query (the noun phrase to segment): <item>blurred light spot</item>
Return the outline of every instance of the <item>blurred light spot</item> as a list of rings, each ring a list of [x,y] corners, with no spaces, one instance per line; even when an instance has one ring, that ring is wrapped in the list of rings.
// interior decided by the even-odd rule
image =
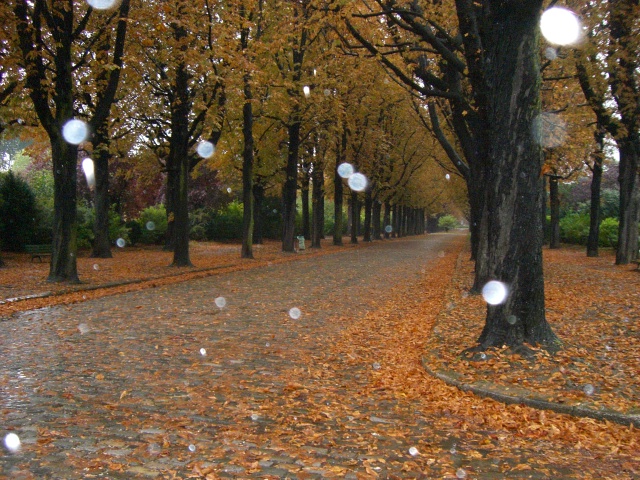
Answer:
[[[93,269],[97,271],[99,270],[99,266],[98,264],[94,264],[93,267]]]
[[[566,122],[557,114],[546,112],[544,112],[534,118],[533,123],[533,132],[534,140],[542,146],[546,148],[555,148],[565,143],[567,132]]]
[[[326,96],[330,96],[331,92],[329,89],[324,89],[324,95]]]
[[[511,325],[515,325],[517,322],[517,317],[514,315],[509,315],[507,318],[507,322]]]
[[[205,348],[201,348],[200,350],[200,354],[203,356],[206,356],[207,352]]]
[[[82,323],[78,325],[78,329],[82,335],[83,334],[88,333],[90,330],[89,326],[87,324],[83,323]]]
[[[86,123],[77,119],[73,119],[66,122],[63,127],[62,130],[63,137],[68,143],[72,144],[77,145],[83,142],[88,136],[88,127]]]
[[[82,162],[82,168],[84,172],[88,185],[91,189],[95,187],[95,176],[94,163],[91,158],[85,158]]]
[[[292,319],[296,320],[300,318],[301,314],[301,310],[299,308],[295,307],[294,307],[289,310],[289,315]]]
[[[273,209],[272,213],[273,212],[275,214],[279,213],[278,212],[277,209]]]
[[[445,176],[446,181],[447,180],[450,180],[450,174],[447,173]]]
[[[387,225],[386,227],[385,225],[385,232],[387,233],[391,233],[393,231],[393,227],[391,225]]]
[[[498,281],[492,280],[485,285],[482,290],[482,295],[485,301],[491,305],[498,305],[504,303],[506,299],[508,293],[508,289],[504,283]]]
[[[214,154],[215,150],[215,146],[211,142],[207,141],[203,141],[201,142],[200,142],[197,148],[197,152],[200,157],[204,158],[208,158],[212,156]]]
[[[214,300],[216,305],[216,306],[221,309],[225,307],[227,302],[226,303],[226,299],[223,297],[218,297]]]
[[[125,247],[126,243],[126,241],[122,238],[118,238],[116,242],[116,245],[121,248]]]
[[[99,10],[105,10],[109,9],[114,8],[120,3],[120,0],[87,0],[87,3],[93,8]]]
[[[5,436],[4,441],[5,447],[11,452],[16,452],[20,449],[21,445],[21,442],[17,434],[13,433],[9,433]]]
[[[259,416],[259,415],[255,414],[255,413],[251,415],[251,420],[254,421],[258,421],[260,417]]]
[[[571,45],[577,43],[580,38],[581,30],[580,22],[577,16],[571,11],[567,9],[558,7],[553,7],[543,12],[541,17],[540,24],[541,31],[546,40],[552,44],[561,45]]]
[[[195,452],[196,450],[196,446],[194,444],[190,444],[188,448],[190,452]]]
[[[595,391],[595,388],[590,384],[586,384],[583,388],[584,393],[589,396],[593,395]]]
[[[416,456],[419,455],[419,452],[417,448],[415,447],[411,447],[409,450],[409,454],[412,456]]]
[[[357,192],[366,190],[367,184],[367,180],[366,176],[360,173],[355,173],[349,177],[348,182],[349,187],[353,190]]]
[[[148,221],[146,224],[146,229],[150,231],[156,230],[155,229],[155,223],[152,221]]]
[[[456,477],[459,479],[463,479],[467,477],[467,474],[465,470],[461,468],[459,468],[456,472]]]
[[[375,362],[372,364],[372,368],[375,370],[380,370],[381,368],[381,364],[377,362]]]
[[[354,173],[354,169],[352,165],[350,163],[344,162],[339,165],[337,171],[340,177],[345,178],[349,178]]]
[[[232,189],[233,188],[229,187],[228,186],[227,191],[229,194],[232,193]]]
[[[306,98],[310,96],[310,87],[308,86],[304,86],[303,88],[303,92]]]
[[[551,47],[547,47],[544,52],[545,57],[549,60],[552,61],[556,59],[557,57],[557,51],[555,48]]]

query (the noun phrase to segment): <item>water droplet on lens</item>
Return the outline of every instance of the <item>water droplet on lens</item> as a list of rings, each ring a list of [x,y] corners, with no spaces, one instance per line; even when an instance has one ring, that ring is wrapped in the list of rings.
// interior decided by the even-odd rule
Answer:
[[[119,2],[119,0],[87,0],[87,3],[93,8],[99,10],[106,10],[112,8],[114,8]]]
[[[590,384],[586,384],[583,388],[584,393],[589,396],[594,394],[595,390],[594,386]]]
[[[146,229],[150,231],[156,230],[155,229],[155,223],[152,221],[148,221],[146,224]]]
[[[217,307],[221,309],[225,307],[226,305],[226,299],[223,297],[217,297],[214,301]]]
[[[81,143],[87,138],[88,134],[88,127],[86,123],[80,120],[76,119],[72,119],[65,123],[62,129],[62,134],[64,138],[68,143],[72,144],[77,145]]]
[[[418,449],[415,447],[411,447],[409,450],[409,454],[413,456],[417,456],[419,453]]]
[[[227,190],[228,193],[232,193],[232,188],[230,187],[228,187]]]
[[[289,310],[289,315],[292,319],[296,320],[300,318],[301,314],[301,310],[299,308],[295,307],[294,307]]]
[[[266,342],[265,346],[268,347],[270,347],[270,343],[268,342]]]
[[[547,47],[544,52],[546,58],[551,61],[555,60],[557,57],[557,51],[555,48],[551,47]]]
[[[391,225],[387,225],[386,227],[385,225],[385,232],[390,233],[393,231],[393,227]]]
[[[94,164],[93,160],[89,158],[85,158],[82,162],[82,168],[84,172],[89,188],[95,188],[95,177]]]
[[[308,86],[304,86],[303,88],[303,92],[306,98],[310,96],[310,87]]]
[[[450,174],[447,173],[445,176],[446,180],[450,180]]]
[[[504,303],[507,297],[508,291],[507,286],[503,283],[498,281],[492,280],[485,285],[482,290],[482,295],[486,302],[492,305],[498,305]]]
[[[89,326],[87,324],[83,323],[82,323],[78,325],[78,329],[82,335],[83,334],[88,333],[90,330]]]
[[[354,173],[354,169],[352,165],[346,162],[339,164],[337,171],[340,177],[345,178],[349,178]]]
[[[198,144],[197,151],[198,155],[203,158],[208,158],[212,156],[214,154],[215,150],[215,146],[211,142],[207,141],[203,141]]]
[[[324,95],[326,96],[330,96],[331,92],[329,89],[325,89],[324,91]]]
[[[509,324],[514,325],[517,323],[517,317],[514,315],[510,315],[509,317],[508,315],[507,321]]]
[[[93,269],[97,271],[98,269],[99,271],[99,266],[98,264],[94,264],[93,267]]]
[[[203,356],[206,356],[207,352],[205,348],[201,348],[200,350],[200,354]]]
[[[196,446],[192,444],[190,444],[188,448],[190,450],[188,451],[195,452],[196,450]]]
[[[348,184],[351,189],[355,191],[364,191],[367,186],[367,179],[364,174],[359,173],[355,173],[348,178]]]
[[[118,238],[116,242],[116,245],[121,248],[125,247],[126,243],[126,241],[122,238]]]
[[[461,468],[459,468],[456,472],[456,477],[459,479],[463,479],[467,477],[467,474],[465,470]]]
[[[258,421],[260,417],[256,414],[252,414],[251,416],[251,420],[254,421]]]
[[[557,45],[568,45],[575,44],[580,39],[581,33],[581,27],[580,22],[576,14],[566,8],[556,7],[552,7],[543,12],[540,21],[540,28],[543,35],[548,42]]]
[[[372,368],[375,370],[380,370],[381,368],[381,364],[377,362],[375,362],[372,364]]]
[[[4,441],[5,447],[11,452],[16,452],[20,449],[21,445],[21,442],[17,434],[13,433],[9,433],[5,436]]]

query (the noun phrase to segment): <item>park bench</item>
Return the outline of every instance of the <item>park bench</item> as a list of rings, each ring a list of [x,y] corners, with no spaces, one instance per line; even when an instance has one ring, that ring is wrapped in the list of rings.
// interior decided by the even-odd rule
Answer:
[[[42,263],[42,256],[52,256],[52,244],[42,244],[40,245],[25,245],[25,251],[31,255],[31,261],[33,262],[34,258],[38,258]]]

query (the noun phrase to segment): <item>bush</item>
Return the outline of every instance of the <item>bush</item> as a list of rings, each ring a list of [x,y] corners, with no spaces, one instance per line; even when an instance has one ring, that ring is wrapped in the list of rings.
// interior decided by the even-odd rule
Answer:
[[[600,223],[599,238],[599,245],[606,247],[617,247],[618,237],[619,222],[617,218],[606,218]]]
[[[588,237],[590,220],[589,215],[584,213],[571,213],[559,220],[560,232],[560,237],[562,242],[577,244],[585,244]]]
[[[142,211],[138,220],[141,230],[139,241],[146,244],[162,244],[165,237],[168,226],[166,210],[164,205],[160,204],[155,206],[148,207]]]
[[[209,214],[205,225],[206,235],[207,239],[214,240],[223,240],[238,239],[242,238],[243,204],[237,201],[233,201],[224,208]]]
[[[459,223],[457,219],[451,215],[444,215],[438,219],[438,227],[447,231],[451,229],[457,228],[459,225]]]
[[[35,231],[37,212],[36,200],[34,193],[27,183],[20,177],[10,171],[0,176],[0,198],[2,198],[0,209],[0,236],[4,248],[11,251],[23,251],[24,245],[31,242]]]
[[[78,205],[78,228],[77,232],[78,244],[78,248],[90,248],[95,237],[94,233],[95,215],[95,209],[82,203]],[[111,243],[115,243],[117,239],[123,238],[126,243],[131,243],[129,232],[129,228],[123,223],[121,218],[115,209],[115,206],[111,206],[109,213],[109,239]]]
[[[125,227],[128,228],[130,244],[135,245],[140,241],[142,234],[142,227],[138,221],[132,220],[125,223]]]

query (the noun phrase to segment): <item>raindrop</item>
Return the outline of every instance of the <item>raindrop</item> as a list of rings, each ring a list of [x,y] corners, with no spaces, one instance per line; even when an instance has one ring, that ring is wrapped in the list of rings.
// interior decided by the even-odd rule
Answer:
[[[252,421],[258,421],[260,417],[258,416],[260,415],[258,415],[254,413],[255,414],[252,414],[250,418],[251,418]]]
[[[324,91],[324,95],[326,96],[330,96],[331,92],[329,89],[325,89]]]
[[[567,130],[566,122],[557,114],[548,112],[544,112],[535,117],[532,123],[533,135],[536,142],[546,148],[554,148],[562,145],[566,142]]]
[[[20,449],[21,445],[21,442],[17,434],[13,433],[9,433],[5,436],[4,441],[5,447],[11,452],[16,452]]]
[[[556,59],[558,55],[557,56],[557,51],[555,48],[551,47],[547,47],[544,52],[545,57],[549,60],[552,61]]]
[[[354,173],[354,169],[352,165],[346,162],[345,162],[343,163],[342,163],[338,166],[337,171],[340,177],[345,178],[349,178]]]
[[[381,364],[377,362],[375,362],[372,364],[372,368],[375,370],[380,370],[381,368]]]
[[[200,354],[203,356],[206,356],[207,352],[205,348],[201,348],[200,350]]]
[[[507,317],[507,322],[511,325],[515,325],[517,322],[517,318],[515,315],[511,315]]]
[[[227,191],[229,194],[232,193],[232,189],[233,188],[229,187],[228,186]]]
[[[273,209],[272,213],[273,212],[275,214],[279,213],[278,212],[277,209]]]
[[[78,329],[82,335],[83,334],[88,333],[90,330],[89,326],[87,324],[83,323],[82,323],[78,325]]]
[[[447,173],[445,176],[446,181],[447,180],[450,180],[450,174]]]
[[[461,468],[459,468],[456,472],[456,477],[459,479],[463,479],[467,477],[467,474],[465,470]]]
[[[211,157],[214,153],[215,151],[215,147],[212,142],[207,141],[203,141],[198,144],[197,151],[198,155],[203,158],[207,158]]]
[[[87,183],[90,188],[95,188],[95,178],[94,163],[91,158],[85,158],[82,162],[82,168],[86,177]]]
[[[453,454],[457,454],[456,444],[453,444],[453,445],[450,450],[450,453]]]
[[[195,452],[196,450],[196,446],[194,444],[190,444],[188,448],[190,450],[188,451]]]
[[[226,299],[223,297],[218,297],[214,300],[216,305],[216,306],[221,309],[225,307],[227,302],[226,303]]]
[[[481,353],[480,355],[480,359],[483,360],[485,360],[487,357],[485,353]]]
[[[546,40],[551,43],[557,45],[569,45],[577,43],[580,38],[581,30],[580,22],[576,14],[567,9],[558,7],[553,7],[543,12],[540,22],[541,31]]]
[[[119,2],[119,0],[87,0],[87,3],[93,8],[99,10],[105,10],[110,9],[116,7]]]
[[[270,343],[268,342],[266,342],[265,346],[268,347],[270,347]]]
[[[586,384],[583,388],[584,393],[589,396],[593,395],[595,391],[595,390],[594,386],[590,384]]]
[[[303,88],[303,92],[306,98],[310,96],[310,87],[308,86],[304,86]]]
[[[492,280],[485,285],[482,290],[482,295],[485,301],[491,305],[498,305],[503,303],[506,299],[508,293],[508,289],[504,283],[498,281]]]
[[[87,138],[88,134],[88,127],[86,123],[77,119],[73,119],[66,122],[63,127],[62,132],[64,138],[68,143],[77,145],[83,142]]]
[[[385,225],[385,232],[387,233],[391,233],[393,231],[393,227],[391,225],[387,225],[386,227]]]
[[[301,310],[295,306],[288,311],[290,317],[295,320],[299,319],[301,315]]]
[[[156,230],[155,229],[155,223],[152,221],[148,221],[146,224],[146,229],[150,231]]]
[[[413,456],[415,456],[419,455],[419,452],[417,448],[415,447],[411,447],[409,450],[409,454]]]
[[[93,267],[93,269],[97,271],[99,270],[99,266],[98,264],[94,264]]]
[[[121,248],[125,247],[126,243],[126,241],[122,238],[118,238],[116,242],[116,245]]]
[[[364,191],[367,186],[367,179],[364,174],[359,173],[355,173],[349,177],[348,182],[350,188],[355,191]]]
[[[605,347],[607,351],[612,351],[613,349],[610,345],[606,345]]]

